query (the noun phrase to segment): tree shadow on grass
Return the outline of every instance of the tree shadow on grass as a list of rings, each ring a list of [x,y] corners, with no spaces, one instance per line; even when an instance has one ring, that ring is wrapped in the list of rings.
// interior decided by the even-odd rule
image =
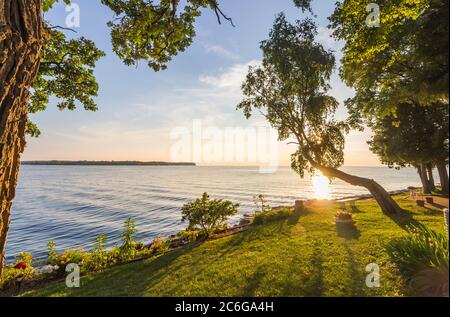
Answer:
[[[310,259],[310,263],[313,270],[309,278],[305,281],[304,286],[304,296],[311,297],[317,297],[323,295],[324,287],[323,282],[324,284],[323,275],[323,259],[322,252],[320,248],[316,247],[313,252]]]
[[[363,211],[356,206],[351,206],[351,212],[354,213],[363,213]]]
[[[247,283],[245,287],[240,296],[247,297],[253,297],[257,295],[256,292],[261,285],[262,278],[263,279],[266,275],[266,274],[265,270],[261,267],[259,267],[250,278],[247,279]]]
[[[360,270],[357,268],[360,266],[355,260],[353,252],[348,245],[346,241],[344,244],[344,249],[347,254],[348,262],[348,268],[350,275],[350,282],[348,286],[352,296],[363,296],[364,294],[365,280],[365,276],[360,268]]]
[[[425,214],[428,215],[433,215],[442,214],[443,212],[442,210],[447,207],[441,205],[435,204],[430,204],[429,205],[434,207],[435,208],[431,208],[427,207],[428,203],[426,206],[425,204]]]
[[[216,240],[211,240],[210,242],[216,241],[221,244],[220,247],[220,251],[212,253],[207,249],[203,250],[208,254],[204,257],[200,254],[192,254],[192,261],[189,261],[189,266],[191,269],[188,273],[190,277],[195,278],[201,276],[205,270],[209,266],[222,262],[227,257],[233,257],[233,252],[240,252],[240,245],[247,243],[251,243],[251,241],[260,239],[257,228],[250,228],[247,230],[228,237],[224,237]],[[248,288],[244,291],[245,295],[251,296],[251,293],[257,290],[259,282],[265,275],[264,271],[261,269],[255,273],[249,280]],[[178,286],[176,285],[172,288],[165,287],[166,291],[169,295],[176,294]],[[183,262],[169,268],[171,272],[181,270],[183,266]],[[167,276],[169,274],[166,270],[163,275]],[[280,229],[274,228],[275,231]]]
[[[126,285],[130,288],[126,290],[117,285],[113,286],[112,289],[116,290],[120,290],[121,294],[118,296],[145,296],[146,292],[154,286],[158,284],[168,275],[168,271],[176,272],[181,267],[174,266],[170,267],[176,260],[200,245],[201,244],[196,244],[161,256],[151,261],[138,262],[136,266],[132,267],[125,265],[115,270],[108,276],[99,278],[94,282],[100,286],[107,285],[111,282],[115,284],[115,281],[123,281],[122,285]],[[95,289],[96,285],[94,284],[89,287]]]
[[[72,288],[70,289],[66,287],[64,281],[58,283],[41,290],[37,290],[37,296],[51,296],[57,294],[64,296],[98,296],[102,297],[107,296],[145,296],[148,290],[162,281],[167,275],[169,266],[180,257],[190,252],[202,243],[197,243],[177,250],[167,253],[156,258],[125,264],[118,265],[102,272],[95,273],[81,277],[81,288]],[[176,271],[177,267],[171,267],[170,271]]]
[[[287,224],[290,225],[294,225],[298,223],[300,219],[301,218],[313,213],[313,212],[310,208],[306,207],[305,207],[300,211],[294,211],[287,219]]]
[[[413,226],[414,227],[419,225],[418,221],[414,219],[414,215],[413,212],[409,211],[410,210],[403,209],[403,211],[399,213],[391,214],[386,213],[387,216],[393,221],[401,228],[406,231],[409,231],[409,228]]]
[[[292,215],[287,219],[287,223],[290,225],[294,225],[297,224],[301,216],[305,215],[307,211],[303,212],[294,211]]]
[[[362,235],[359,229],[353,224],[336,224],[336,231],[338,236],[346,239],[347,240],[360,239],[358,238]]]

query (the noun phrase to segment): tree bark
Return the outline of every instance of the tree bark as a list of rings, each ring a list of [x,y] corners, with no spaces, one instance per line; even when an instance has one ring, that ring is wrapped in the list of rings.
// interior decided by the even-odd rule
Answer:
[[[430,183],[428,178],[427,171],[425,164],[420,164],[422,165],[418,165],[417,168],[422,184],[423,194],[429,195],[431,192]]]
[[[323,166],[313,161],[309,161],[312,165],[312,166],[320,170],[324,176],[329,177],[337,178],[355,186],[365,187],[372,195],[377,202],[384,213],[389,214],[393,214],[400,213],[402,210],[400,206],[397,203],[384,188],[372,179],[365,178],[352,175],[348,174],[337,169]]]
[[[427,164],[427,171],[429,184],[431,191],[435,191],[436,189],[435,181],[434,179],[433,172],[433,168],[432,164]]]
[[[449,178],[447,170],[447,165],[445,161],[437,164],[437,168],[439,173],[440,180],[442,192],[443,195],[448,196],[449,194]]]
[[[0,0],[0,7],[0,279],[4,263],[6,243],[10,220],[10,213],[12,202],[15,196],[15,190],[17,182],[20,163],[20,156],[24,149],[29,96],[31,87],[39,66],[39,57],[42,46],[42,31],[41,0]]]

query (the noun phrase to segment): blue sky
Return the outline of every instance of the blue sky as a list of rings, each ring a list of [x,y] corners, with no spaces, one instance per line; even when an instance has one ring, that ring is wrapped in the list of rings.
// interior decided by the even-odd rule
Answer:
[[[261,60],[260,41],[266,39],[276,14],[283,11],[291,21],[303,17],[301,11],[293,6],[292,0],[222,0],[222,10],[234,19],[235,28],[226,23],[219,25],[213,12],[205,11],[196,23],[197,35],[192,46],[175,58],[169,65],[168,70],[156,73],[147,67],[144,61],[136,67],[126,67],[111,51],[109,31],[105,23],[113,17],[112,12],[97,1],[87,0],[77,0],[80,10],[80,25],[75,36],[84,36],[95,41],[98,47],[108,54],[100,60],[95,71],[100,87],[99,96],[95,99],[100,109],[96,112],[87,112],[81,108],[75,111],[57,111],[53,100],[46,111],[31,116],[43,133],[38,139],[30,138],[22,159],[29,160],[39,159],[136,160],[169,160],[171,143],[170,134],[176,127],[191,127],[194,119],[202,119],[202,124],[218,127],[247,127],[262,119],[245,120],[241,112],[234,110],[241,97],[239,88],[248,66]],[[346,150],[346,165],[378,165],[378,160],[368,149],[366,142],[370,134],[353,132],[348,136]],[[315,1],[314,10],[318,17],[319,33],[318,40],[327,47],[335,50],[338,58],[341,43],[336,43],[329,37],[330,31],[326,29],[327,19],[333,8],[335,1]],[[341,102],[353,93],[334,75],[332,82],[332,94]],[[63,25],[67,15],[64,5],[58,4],[45,17],[55,25]],[[283,166],[289,164],[289,153],[294,150],[291,146],[280,144],[280,161]],[[337,116],[345,117],[343,106]]]

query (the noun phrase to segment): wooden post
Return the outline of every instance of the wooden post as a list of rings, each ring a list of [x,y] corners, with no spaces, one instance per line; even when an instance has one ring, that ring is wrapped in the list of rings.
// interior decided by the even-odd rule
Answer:
[[[296,200],[295,203],[295,213],[301,213],[303,211],[304,207],[304,201],[302,200]]]

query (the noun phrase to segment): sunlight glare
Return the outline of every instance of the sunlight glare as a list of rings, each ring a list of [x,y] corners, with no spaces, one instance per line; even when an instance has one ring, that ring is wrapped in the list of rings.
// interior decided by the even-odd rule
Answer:
[[[317,199],[330,199],[331,197],[331,193],[330,188],[329,179],[321,174],[322,173],[317,173],[316,175],[312,176],[312,185],[314,193],[314,198]]]

